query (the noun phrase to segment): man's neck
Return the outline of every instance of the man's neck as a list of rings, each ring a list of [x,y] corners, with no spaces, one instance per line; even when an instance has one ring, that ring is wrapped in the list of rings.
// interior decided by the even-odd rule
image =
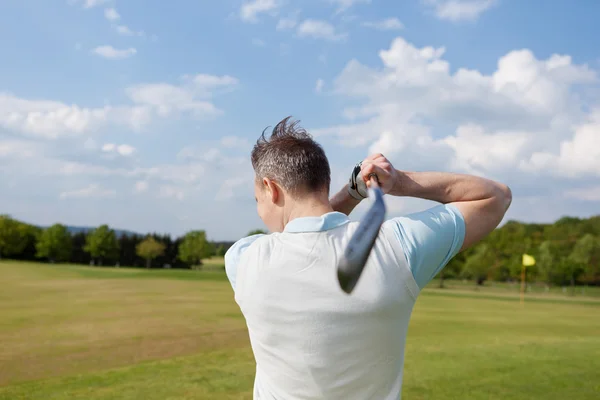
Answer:
[[[328,199],[312,198],[295,201],[291,204],[286,216],[286,224],[297,218],[310,217],[319,217],[323,215],[334,211]]]

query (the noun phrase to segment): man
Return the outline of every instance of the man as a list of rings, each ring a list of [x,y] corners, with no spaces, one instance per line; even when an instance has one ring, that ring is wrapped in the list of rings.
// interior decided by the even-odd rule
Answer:
[[[235,293],[235,298],[245,318],[256,363],[254,399],[375,399],[380,400],[399,399],[401,395],[405,339],[411,313],[419,292],[458,252],[471,246],[489,234],[501,221],[511,202],[511,192],[507,186],[479,177],[438,172],[408,172],[395,169],[381,153],[370,156],[353,173],[347,186],[329,199],[330,167],[323,149],[307,133],[288,117],[277,125],[268,139],[263,134],[252,151],[251,159],[255,174],[255,192],[258,213],[272,234],[249,236],[235,243],[225,255],[226,271]],[[435,201],[441,204],[422,212],[387,220],[384,224],[360,279],[351,295],[344,294],[337,281],[336,268],[338,260],[357,225],[346,217],[365,196],[364,177],[376,173],[384,193],[394,196],[411,196]]]

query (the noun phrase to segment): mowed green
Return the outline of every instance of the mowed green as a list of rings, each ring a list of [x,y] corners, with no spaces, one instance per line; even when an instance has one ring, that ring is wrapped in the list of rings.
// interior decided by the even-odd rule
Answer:
[[[147,400],[190,399],[251,399],[255,367],[244,321],[233,299],[233,293],[222,270],[208,271],[143,270],[46,265],[0,261],[0,399],[52,400],[141,399]],[[593,299],[562,300],[558,296],[530,298],[521,306],[517,294],[496,296],[481,292],[426,289],[419,298],[410,326],[406,354],[403,396],[407,399],[600,399],[600,302]]]

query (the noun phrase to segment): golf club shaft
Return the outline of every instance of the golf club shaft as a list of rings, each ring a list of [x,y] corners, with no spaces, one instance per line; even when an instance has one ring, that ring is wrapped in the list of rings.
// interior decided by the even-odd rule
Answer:
[[[349,294],[352,292],[360,277],[376,240],[381,226],[384,220],[386,209],[383,197],[383,193],[380,188],[378,179],[375,174],[369,176],[370,185],[369,190],[369,197],[372,201],[372,205],[361,220],[356,230],[350,239],[340,260],[337,269],[338,281],[343,291]]]

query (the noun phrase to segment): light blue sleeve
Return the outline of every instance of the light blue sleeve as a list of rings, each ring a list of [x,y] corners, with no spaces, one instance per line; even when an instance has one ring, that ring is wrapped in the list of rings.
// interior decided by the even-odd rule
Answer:
[[[260,237],[264,236],[264,234],[256,234],[241,239],[234,243],[227,251],[224,257],[226,274],[232,287],[235,292],[235,285],[238,265],[241,257],[244,251],[253,243]]]
[[[460,250],[463,244],[465,235],[465,223],[462,214],[454,205],[442,204],[424,211],[386,221],[386,225],[393,230],[402,247],[410,269],[419,288],[423,289],[448,263]]]

